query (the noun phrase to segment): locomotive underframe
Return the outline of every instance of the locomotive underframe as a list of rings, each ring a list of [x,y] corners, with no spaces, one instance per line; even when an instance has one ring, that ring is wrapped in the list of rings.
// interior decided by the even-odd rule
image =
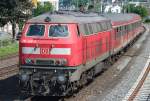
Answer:
[[[27,93],[31,95],[35,95],[54,96],[61,96],[66,95],[65,93],[70,86],[70,83],[69,78],[73,71],[74,73],[75,69],[65,69],[65,66],[64,68],[54,69],[44,68],[46,69],[40,68],[27,68],[29,66],[24,66],[25,68],[21,68],[19,74],[20,80],[20,84],[21,90],[22,92],[27,94]]]
[[[87,79],[92,79],[92,76],[97,74],[101,71],[103,67],[96,66],[95,65],[102,61],[107,57],[109,57],[110,52],[107,53],[91,61],[86,63],[86,64],[74,67],[57,67],[35,66],[21,65],[20,68],[19,76],[20,78],[20,83],[21,91],[22,91],[27,94],[27,93],[33,95],[56,96],[65,96],[69,91],[73,91],[73,89],[76,89],[76,86],[84,85],[86,81],[84,83],[83,81]],[[84,75],[86,76],[82,77],[84,73],[86,74]],[[58,80],[61,78],[63,80]],[[95,68],[91,68],[94,67],[95,66]],[[78,84],[75,84],[76,83]]]

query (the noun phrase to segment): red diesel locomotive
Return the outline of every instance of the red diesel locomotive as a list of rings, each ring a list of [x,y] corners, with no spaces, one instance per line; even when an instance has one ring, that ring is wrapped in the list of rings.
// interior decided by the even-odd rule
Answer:
[[[95,75],[101,71],[102,67],[96,66],[98,63],[113,57],[119,52],[128,46],[138,35],[144,31],[144,29],[142,25],[140,16],[133,14],[105,14],[101,15],[92,13],[85,14],[80,12],[58,12],[53,14],[47,13],[31,19],[27,21],[22,32],[22,35],[19,43],[20,53],[19,51],[20,65],[20,70],[19,74],[20,80],[20,85],[21,89],[24,93],[33,95],[52,96],[64,96],[70,93],[79,87],[85,84],[88,80],[92,80]]]

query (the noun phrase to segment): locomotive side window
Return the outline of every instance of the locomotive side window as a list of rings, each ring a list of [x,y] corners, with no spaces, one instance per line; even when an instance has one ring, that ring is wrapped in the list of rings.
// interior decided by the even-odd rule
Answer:
[[[97,28],[96,23],[92,23],[92,25],[93,33],[97,33],[98,32]]]
[[[89,30],[89,34],[93,34],[94,32],[93,27],[92,29],[92,24],[90,24],[92,23],[88,24]]]
[[[90,33],[89,25],[88,24],[84,24],[85,35],[89,35]]]
[[[99,27],[98,23],[96,23],[97,32],[101,31],[100,30],[100,25]]]
[[[77,26],[77,32],[78,36],[80,36],[80,32],[78,24]]]
[[[45,26],[43,25],[30,25],[27,33],[27,36],[43,36],[45,31]]]
[[[111,22],[109,21],[108,20],[107,25],[108,29],[111,29]]]
[[[51,25],[49,29],[49,36],[52,37],[67,37],[69,33],[68,34],[68,29],[67,25]]]
[[[85,34],[84,24],[79,24],[79,32],[83,34]]]
[[[102,31],[102,28],[101,23],[98,23],[98,27],[99,27],[98,31]]]
[[[101,25],[102,25],[102,29],[103,31],[107,29],[107,26],[105,22],[102,22]]]

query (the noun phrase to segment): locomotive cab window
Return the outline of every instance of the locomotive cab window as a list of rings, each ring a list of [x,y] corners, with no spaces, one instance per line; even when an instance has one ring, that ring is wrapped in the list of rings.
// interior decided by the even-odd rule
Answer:
[[[27,33],[27,36],[43,36],[45,31],[45,26],[43,25],[39,25],[35,24],[37,25],[30,25]]]
[[[69,34],[68,30],[68,26],[66,25],[51,25],[49,29],[49,36],[52,37],[67,37]]]

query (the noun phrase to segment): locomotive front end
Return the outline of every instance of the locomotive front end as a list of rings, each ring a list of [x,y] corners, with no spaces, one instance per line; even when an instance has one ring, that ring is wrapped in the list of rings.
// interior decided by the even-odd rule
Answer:
[[[80,53],[78,51],[81,46],[79,45],[79,41],[77,40],[76,29],[76,24],[70,24],[46,23],[40,24],[36,23],[26,23],[23,32],[20,42],[20,70],[19,75],[21,91],[27,94],[27,93],[31,95],[58,96],[62,96],[66,95],[68,88],[70,88],[70,78],[73,72],[78,68],[75,67],[81,64],[81,60],[82,59]]]

